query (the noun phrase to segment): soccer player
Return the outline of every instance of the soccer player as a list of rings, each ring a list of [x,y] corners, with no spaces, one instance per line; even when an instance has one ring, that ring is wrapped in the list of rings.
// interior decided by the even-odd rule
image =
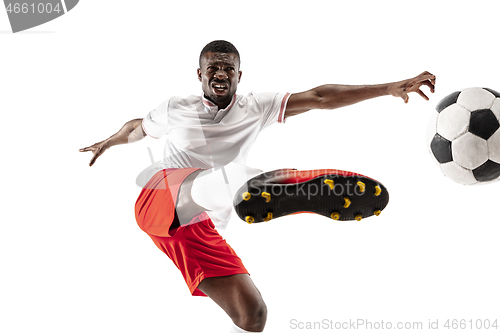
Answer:
[[[403,81],[374,85],[323,85],[301,93],[251,93],[246,96],[235,94],[242,75],[239,52],[228,41],[212,41],[201,50],[197,74],[202,86],[202,94],[185,97],[171,97],[143,118],[129,121],[115,134],[105,140],[80,150],[93,152],[90,167],[109,148],[115,145],[134,142],[148,136],[155,138],[167,136],[161,169],[141,181],[142,191],[136,203],[136,218],[140,228],[148,234],[159,249],[169,256],[181,272],[193,296],[208,296],[222,308],[234,322],[230,332],[262,332],[265,326],[267,309],[260,293],[253,283],[239,257],[214,228],[214,222],[221,226],[227,222],[232,205],[232,198],[239,186],[244,185],[234,202],[251,202],[245,181],[252,177],[258,184],[300,183],[328,173],[339,177],[334,181],[353,175],[362,180],[357,185],[363,192],[367,183],[380,193],[379,183],[361,175],[341,172],[337,175],[335,170],[304,172],[289,169],[276,171],[257,176],[260,171],[244,166],[250,148],[261,130],[274,123],[283,123],[286,118],[298,115],[313,109],[334,109],[384,95],[392,95],[408,102],[408,94],[414,92],[429,100],[420,88],[425,85],[434,93],[435,76],[428,72]],[[261,192],[264,201],[271,201],[271,193]],[[333,181],[325,177],[324,183],[333,189]],[[254,216],[246,216],[247,222],[253,222]],[[338,213],[332,212],[331,218],[339,218]],[[344,207],[351,205],[345,197]],[[270,213],[264,220],[272,218]],[[212,186],[218,182],[221,186]]]

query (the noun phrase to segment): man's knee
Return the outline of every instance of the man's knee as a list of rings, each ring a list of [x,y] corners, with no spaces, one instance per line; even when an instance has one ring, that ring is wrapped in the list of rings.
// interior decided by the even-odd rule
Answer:
[[[259,299],[246,306],[239,311],[233,320],[236,325],[245,330],[258,332],[263,330],[265,326],[267,318],[267,307],[263,300]]]
[[[267,318],[267,307],[263,300],[261,301],[259,305],[258,305],[252,309],[250,317],[253,320],[251,321],[260,324],[265,325]]]

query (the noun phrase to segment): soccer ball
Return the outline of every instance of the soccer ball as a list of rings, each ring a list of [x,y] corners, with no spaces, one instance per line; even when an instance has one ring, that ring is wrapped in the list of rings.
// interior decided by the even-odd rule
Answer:
[[[429,123],[427,139],[428,146],[432,156],[437,162],[443,174],[458,183],[468,185],[492,182],[500,179],[500,94],[492,89],[484,88],[468,88],[448,95],[438,103]]]

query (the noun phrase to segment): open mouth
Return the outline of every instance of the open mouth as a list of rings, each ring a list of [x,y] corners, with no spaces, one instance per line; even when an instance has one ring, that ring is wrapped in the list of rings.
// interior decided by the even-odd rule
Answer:
[[[227,83],[212,83],[212,89],[217,93],[225,93],[228,89],[229,88]]]

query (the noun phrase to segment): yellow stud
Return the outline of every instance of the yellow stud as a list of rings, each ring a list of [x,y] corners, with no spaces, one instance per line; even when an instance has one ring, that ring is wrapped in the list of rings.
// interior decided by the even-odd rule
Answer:
[[[365,190],[366,185],[362,182],[360,181],[358,181],[357,184],[359,187],[361,192],[364,192]]]
[[[375,186],[375,196],[379,196],[380,195],[382,191],[380,187],[379,186]]]
[[[360,215],[356,215],[355,218],[357,221],[361,221],[362,220],[362,216]]]
[[[254,222],[254,218],[251,216],[246,216],[245,220],[248,224],[252,224]]]
[[[331,215],[331,218],[334,220],[339,220],[340,216],[341,215],[337,212],[333,212]]]
[[[264,218],[264,222],[267,222],[271,220],[273,216],[274,215],[270,212],[268,212],[268,215]]]
[[[266,203],[270,202],[271,198],[271,195],[270,194],[266,192],[262,192],[261,196],[265,198],[266,199]]]
[[[379,210],[375,210],[374,213],[375,216],[379,216],[381,213],[381,211]]]
[[[248,192],[246,192],[242,194],[242,196],[243,200],[247,201],[250,200],[251,196],[252,195]]]
[[[349,198],[345,197],[344,198],[344,206],[342,207],[347,208],[351,205],[351,202]]]
[[[324,183],[329,185],[330,189],[333,190],[334,188],[334,181],[330,179],[326,179],[325,178]]]

